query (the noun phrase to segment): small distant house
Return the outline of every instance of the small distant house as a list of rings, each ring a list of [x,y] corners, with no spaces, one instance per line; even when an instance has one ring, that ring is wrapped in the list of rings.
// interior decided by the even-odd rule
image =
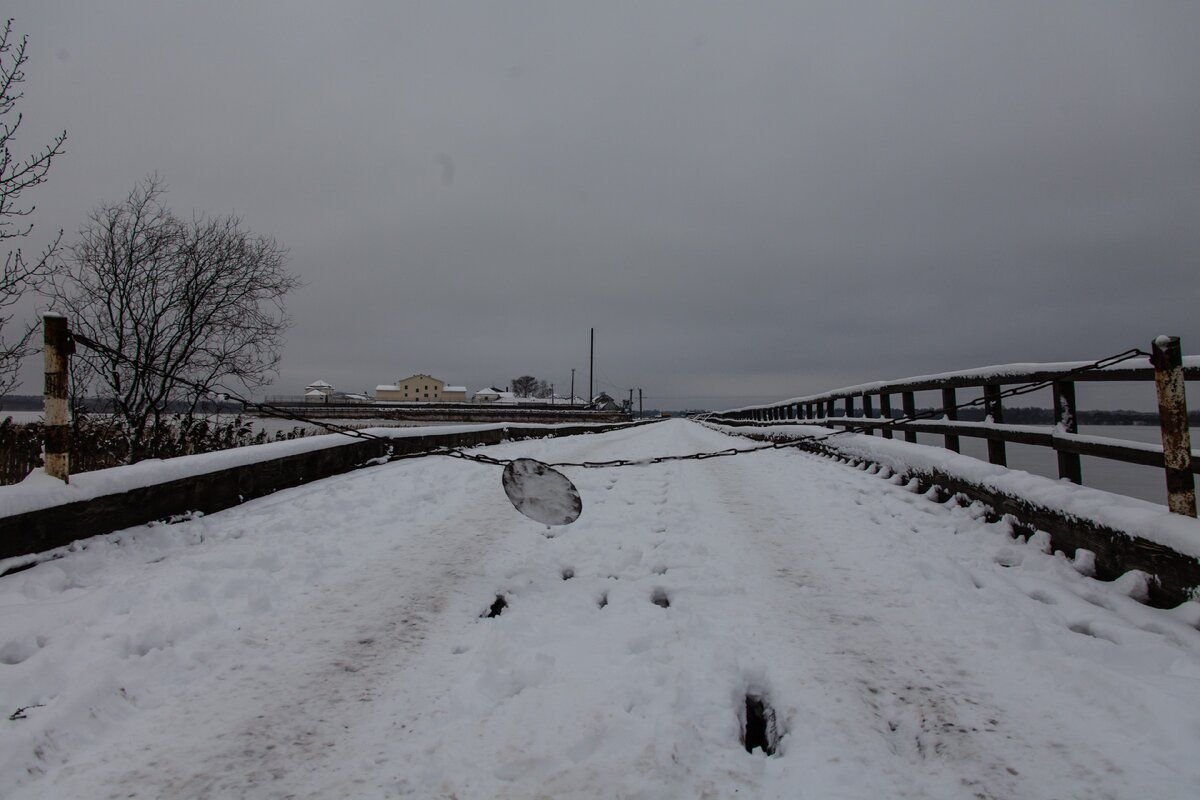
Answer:
[[[497,389],[493,387],[486,387],[477,391],[474,396],[471,402],[485,404],[514,404],[518,401],[513,393],[509,391]]]
[[[306,402],[319,403],[328,403],[334,394],[334,386],[323,380],[318,380],[305,387],[304,396]]]
[[[606,393],[602,392],[594,398],[591,404],[592,408],[605,411],[618,411],[622,410],[622,406],[617,403],[613,398]]]
[[[376,401],[397,402],[466,402],[466,386],[446,386],[445,381],[426,374],[417,374],[399,380],[394,384],[376,386]]]

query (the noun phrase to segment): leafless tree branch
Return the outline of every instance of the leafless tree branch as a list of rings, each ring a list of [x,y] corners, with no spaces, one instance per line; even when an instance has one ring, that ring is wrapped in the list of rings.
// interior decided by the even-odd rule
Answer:
[[[145,445],[161,425],[170,403],[184,401],[194,411],[205,394],[226,386],[250,389],[263,385],[279,366],[284,333],[291,324],[285,310],[286,296],[300,284],[286,269],[286,252],[275,240],[249,233],[236,216],[182,220],[164,205],[165,184],[154,174],[141,182],[120,202],[103,205],[92,212],[69,256],[67,272],[54,281],[55,305],[69,315],[73,329],[121,354],[119,359],[82,348],[75,354],[96,387],[111,397],[116,412],[125,420],[133,460],[147,456]]]

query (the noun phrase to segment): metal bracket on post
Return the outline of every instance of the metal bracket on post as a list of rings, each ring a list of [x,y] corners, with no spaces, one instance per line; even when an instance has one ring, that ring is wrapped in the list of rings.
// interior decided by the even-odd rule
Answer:
[[[69,355],[72,350],[72,343],[69,336],[66,318],[56,313],[47,313],[43,315],[45,376],[44,389],[44,470],[51,476],[69,483],[70,424],[68,406],[68,389]]]
[[[1193,517],[1197,517],[1197,512],[1186,399],[1186,387],[1182,366],[1182,357],[1179,337],[1163,335],[1152,341],[1152,363],[1154,367],[1168,496],[1168,507],[1171,512]]]

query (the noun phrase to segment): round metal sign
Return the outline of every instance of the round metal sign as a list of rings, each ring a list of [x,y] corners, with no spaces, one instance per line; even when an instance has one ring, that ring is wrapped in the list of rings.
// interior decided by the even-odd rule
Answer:
[[[511,462],[504,469],[502,480],[504,490],[515,508],[524,515],[538,522],[553,526],[567,525],[578,519],[582,511],[582,500],[575,486],[566,476],[545,464],[533,459],[521,458]]]

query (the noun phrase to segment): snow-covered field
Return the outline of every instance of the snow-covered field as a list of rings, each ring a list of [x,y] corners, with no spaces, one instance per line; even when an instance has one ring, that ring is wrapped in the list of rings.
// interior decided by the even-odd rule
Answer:
[[[797,451],[769,451],[740,457],[605,470],[567,470],[583,494],[584,514],[573,526],[549,531],[511,510],[494,467],[441,458],[395,462],[292,489],[205,518],[114,533],[84,550],[0,579],[0,786],[5,797],[789,798],[1194,798],[1200,790],[1200,604],[1153,610],[1124,595],[1132,582],[1101,583],[1080,575],[1067,560],[1010,539],[1005,523],[986,524],[978,509],[936,504],[880,477]],[[608,434],[487,447],[488,454],[566,460],[651,456],[722,448],[743,442],[683,420]],[[747,693],[766,698],[782,734],[776,756],[745,752],[738,738]],[[495,619],[484,616],[500,594],[508,605]]]

